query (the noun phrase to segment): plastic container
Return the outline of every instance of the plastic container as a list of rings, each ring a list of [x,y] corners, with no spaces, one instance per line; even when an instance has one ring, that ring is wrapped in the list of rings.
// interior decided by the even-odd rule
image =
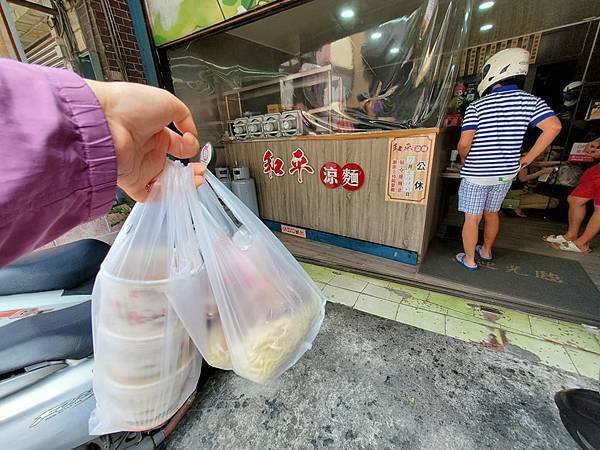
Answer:
[[[167,293],[168,280],[145,281],[129,280],[116,277],[101,269],[102,284],[100,292],[100,298],[101,306],[100,311],[101,321],[109,331],[122,336],[139,337],[149,337],[158,335],[164,332],[166,318],[168,311],[168,302]]]
[[[101,381],[103,392],[103,400],[111,403],[111,422],[122,429],[133,431],[145,431],[158,427],[170,419],[173,415],[183,404],[187,398],[190,383],[196,383],[199,375],[201,362],[200,356],[196,350],[189,361],[173,374],[158,381],[144,384],[122,384],[105,377]]]
[[[168,332],[170,333],[147,337],[129,337],[117,335],[104,327],[99,327],[96,336],[98,344],[102,346],[110,356],[96,363],[96,367],[102,371],[115,382],[126,384],[150,383],[158,380],[165,364],[163,354],[167,350],[177,352],[177,360],[171,361],[179,368],[188,363],[196,350],[194,345],[184,328],[179,324]]]

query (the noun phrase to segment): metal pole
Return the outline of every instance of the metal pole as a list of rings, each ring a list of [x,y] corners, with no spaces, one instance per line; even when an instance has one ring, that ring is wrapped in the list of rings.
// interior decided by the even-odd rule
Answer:
[[[20,38],[13,21],[10,8],[6,0],[0,0],[0,7],[2,10],[2,15],[6,24],[7,24],[9,36],[13,44],[19,58],[23,62],[27,62],[27,58],[22,45]]]

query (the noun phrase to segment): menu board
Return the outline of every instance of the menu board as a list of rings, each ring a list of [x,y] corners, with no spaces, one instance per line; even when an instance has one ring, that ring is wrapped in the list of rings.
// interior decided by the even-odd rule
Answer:
[[[425,204],[427,200],[429,176],[432,158],[434,140],[432,135],[417,135],[389,139],[386,201],[395,201]]]

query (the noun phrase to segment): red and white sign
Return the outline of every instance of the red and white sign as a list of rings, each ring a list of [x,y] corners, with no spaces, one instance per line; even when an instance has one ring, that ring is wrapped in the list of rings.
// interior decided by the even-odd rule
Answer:
[[[321,168],[319,173],[321,181],[327,188],[334,189],[338,187],[342,184],[342,169],[337,163],[333,162],[326,162]]]
[[[574,143],[570,152],[568,159],[568,161],[573,162],[592,162],[593,158],[590,154],[586,153],[585,149],[587,145],[586,143]]]
[[[341,170],[342,172],[342,177],[341,184],[343,188],[350,191],[354,191],[360,189],[364,183],[365,179],[365,175],[364,171],[361,166],[355,163],[346,163]]]
[[[281,224],[281,231],[286,234],[293,235],[299,237],[306,238],[306,230],[301,228]]]
[[[304,152],[301,148],[298,148],[292,153],[291,166],[288,172],[292,175],[297,172],[297,179],[298,183],[303,183],[302,174],[304,171],[310,174],[314,174],[314,169],[310,165],[307,157]]]
[[[270,179],[272,179],[274,175],[280,177],[285,174],[285,170],[283,169],[284,163],[283,159],[278,158],[274,158],[273,152],[268,148],[263,155],[263,173],[268,174]]]

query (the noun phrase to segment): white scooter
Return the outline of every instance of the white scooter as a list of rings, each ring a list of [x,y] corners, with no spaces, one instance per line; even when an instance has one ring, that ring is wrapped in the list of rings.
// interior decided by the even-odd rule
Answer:
[[[88,419],[96,403],[92,389],[93,355],[91,316],[91,293],[95,277],[109,249],[108,245],[100,241],[88,239],[31,254],[0,270],[0,449],[65,449],[80,448],[123,449],[154,449],[169,435],[191,405],[195,392],[171,419],[159,429],[147,432],[125,432],[102,436],[89,436],[88,431]]]

